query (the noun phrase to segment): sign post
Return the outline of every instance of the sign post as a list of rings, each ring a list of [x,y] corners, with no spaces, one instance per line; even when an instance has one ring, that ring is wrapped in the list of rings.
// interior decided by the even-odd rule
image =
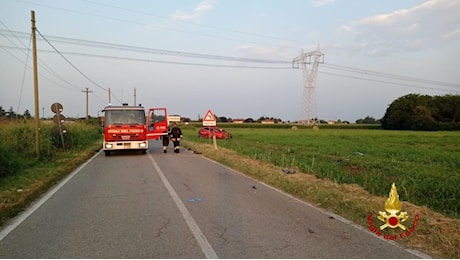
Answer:
[[[65,151],[64,134],[66,133],[66,129],[64,125],[65,117],[60,113],[63,111],[63,107],[62,104],[56,102],[51,105],[51,111],[55,113],[55,114],[53,117],[53,121],[57,124],[58,128],[58,132],[60,133],[63,150]]]
[[[205,115],[203,119],[203,126],[216,126],[216,118],[215,116],[210,109],[209,109]],[[215,135],[214,131],[212,131],[213,135],[213,140],[214,148],[217,149],[217,144]]]

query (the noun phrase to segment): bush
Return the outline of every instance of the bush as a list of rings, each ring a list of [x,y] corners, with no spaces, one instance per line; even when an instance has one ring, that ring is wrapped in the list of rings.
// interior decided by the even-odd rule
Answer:
[[[14,150],[6,145],[1,145],[0,148],[0,178],[8,176],[13,174],[19,170],[20,170],[22,165],[19,159],[18,161],[18,157],[19,158]]]
[[[432,97],[427,95],[409,94],[395,100],[387,109],[382,121],[382,128],[390,130],[422,130],[426,131],[447,130],[458,130],[458,124],[460,124],[460,95],[456,95],[436,96]]]
[[[13,175],[22,170],[33,166],[41,161],[45,161],[52,160],[55,156],[57,152],[63,151],[62,141],[60,133],[56,128],[55,124],[43,122],[40,127],[40,159],[36,156],[34,124],[29,120],[24,122],[2,122],[0,125],[0,140],[2,140],[0,147],[0,177],[4,177]],[[69,122],[67,129],[67,134],[64,135],[65,150],[79,149],[92,144],[96,140],[101,138],[100,130],[97,123],[73,122]]]

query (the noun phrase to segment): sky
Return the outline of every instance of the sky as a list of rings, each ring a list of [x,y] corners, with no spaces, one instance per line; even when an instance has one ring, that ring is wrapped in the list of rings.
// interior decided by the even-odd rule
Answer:
[[[216,115],[236,119],[272,117],[288,121],[303,120],[312,115],[324,120],[338,120],[354,122],[368,116],[378,119],[383,117],[388,107],[395,99],[408,94],[437,95],[460,95],[460,1],[456,0],[245,0],[132,0],[128,1],[100,0],[0,0],[0,106],[7,111],[11,108],[20,115],[27,109],[34,116],[34,81],[32,55],[31,10],[35,12],[38,66],[38,81],[40,116],[52,117],[51,105],[57,102],[63,105],[62,114],[67,117],[85,117],[87,87],[89,116],[98,116],[109,101],[112,105],[141,103],[144,107],[166,107],[169,113],[195,120],[204,116],[209,109]],[[307,54],[321,53],[315,70],[315,57]],[[302,62],[306,62],[306,71],[302,71]],[[292,63],[298,57],[300,62]]]

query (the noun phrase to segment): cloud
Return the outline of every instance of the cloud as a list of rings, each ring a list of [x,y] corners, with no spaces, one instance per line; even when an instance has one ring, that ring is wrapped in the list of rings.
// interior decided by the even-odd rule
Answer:
[[[335,0],[312,0],[312,5],[315,7],[317,7],[330,4],[335,2]]]
[[[284,43],[276,46],[256,45],[242,45],[238,46],[235,50],[238,54],[238,56],[244,57],[257,58],[275,60],[286,60],[288,61],[292,59],[292,45],[288,43]]]
[[[442,34],[443,38],[448,39],[452,39],[450,38],[456,39],[460,39],[460,26],[459,24],[459,28],[455,30],[453,30],[444,34],[443,36]]]
[[[172,20],[181,21],[190,21],[195,19],[200,16],[204,13],[208,11],[213,9],[214,5],[214,0],[203,0],[203,1],[199,3],[195,9],[190,13],[184,12],[177,10],[171,17]]]
[[[460,39],[460,1],[454,0],[431,0],[407,9],[401,9],[390,13],[371,16],[346,24],[341,28],[344,32],[353,34],[357,46],[369,54],[382,54],[392,52],[398,52],[419,50],[439,46],[445,42]]]
[[[212,9],[214,4],[214,1],[210,0],[204,0],[195,8],[195,12],[199,13],[207,11]]]

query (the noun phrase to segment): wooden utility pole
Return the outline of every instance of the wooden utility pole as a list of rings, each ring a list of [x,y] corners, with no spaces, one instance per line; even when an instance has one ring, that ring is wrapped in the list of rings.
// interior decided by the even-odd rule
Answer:
[[[31,14],[32,35],[33,51],[33,61],[34,83],[34,89],[35,123],[35,146],[36,156],[39,160],[40,156],[40,130],[39,132],[40,127],[39,108],[39,102],[38,79],[37,57],[36,34],[35,17],[35,13],[32,9]]]
[[[82,92],[86,93],[86,120],[88,120],[88,94],[93,92],[94,91],[89,91],[89,89],[87,86],[86,90],[82,90]]]
[[[134,87],[134,106],[137,106],[136,95],[136,87]]]

